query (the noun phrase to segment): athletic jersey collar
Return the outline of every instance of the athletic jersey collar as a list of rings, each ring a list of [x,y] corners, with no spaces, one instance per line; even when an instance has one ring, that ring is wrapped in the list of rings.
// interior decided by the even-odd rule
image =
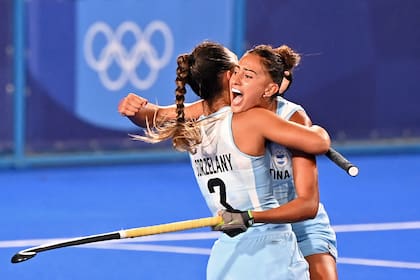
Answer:
[[[231,111],[231,107],[229,106],[225,106],[221,108],[217,111],[210,114],[206,116],[205,115],[201,115],[199,118],[199,120],[202,120],[208,118],[215,117],[221,114]]]

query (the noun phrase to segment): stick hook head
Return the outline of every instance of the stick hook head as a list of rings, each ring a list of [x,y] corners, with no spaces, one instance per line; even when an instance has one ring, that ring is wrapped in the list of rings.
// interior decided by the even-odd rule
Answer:
[[[12,263],[17,263],[22,262],[34,257],[36,254],[36,252],[29,252],[21,251],[14,255],[11,260]]]

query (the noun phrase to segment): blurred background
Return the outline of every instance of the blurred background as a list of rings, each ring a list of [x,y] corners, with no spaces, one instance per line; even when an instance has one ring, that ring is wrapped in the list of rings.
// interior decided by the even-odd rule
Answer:
[[[420,142],[420,87],[419,80],[420,4],[414,0],[393,1],[389,0],[372,1],[358,0],[344,3],[326,0],[321,5],[312,1],[218,1],[200,4],[187,0],[167,1],[59,0],[0,0],[0,167],[16,167],[51,164],[115,162],[153,160],[153,154],[174,157],[167,145],[146,145],[131,141],[127,134],[139,131],[117,113],[118,102],[129,92],[136,92],[161,105],[173,104],[174,98],[174,82],[177,54],[191,51],[195,45],[206,39],[221,42],[241,56],[245,50],[259,44],[281,45],[287,44],[303,55],[302,61],[295,73],[295,82],[287,97],[304,105],[313,120],[327,128],[336,146],[344,152],[380,152],[384,150],[418,149]],[[189,94],[190,100],[194,100],[194,94]]]
[[[302,55],[301,63],[294,73],[294,83],[286,97],[303,105],[314,122],[329,130],[335,148],[350,158],[392,163],[400,157],[410,156],[410,174],[418,172],[420,147],[420,2],[415,0],[355,0],[351,1],[267,0],[258,1],[230,0],[197,1],[189,0],[25,0],[0,0],[0,189],[5,193],[4,200],[19,187],[25,186],[25,195],[40,196],[45,195],[28,187],[29,182],[37,183],[33,178],[21,179],[42,167],[51,168],[46,175],[36,175],[39,180],[64,171],[58,168],[86,166],[96,177],[86,178],[92,186],[99,175],[92,168],[106,165],[124,169],[135,166],[134,173],[163,162],[185,165],[189,173],[187,155],[172,151],[170,143],[151,145],[132,141],[127,134],[140,132],[129,121],[118,114],[117,107],[120,100],[130,92],[140,93],[151,101],[164,106],[174,103],[176,57],[182,53],[189,52],[203,40],[217,41],[227,46],[240,56],[248,49],[258,44],[269,44],[275,47],[286,43]],[[404,176],[411,188],[418,187],[418,177],[409,178],[396,171],[381,169],[385,173]],[[88,182],[72,182],[72,187],[83,188]],[[410,208],[414,219],[420,218],[418,208]],[[187,102],[196,99],[190,91]],[[10,211],[16,204],[8,200]],[[79,175],[64,179],[71,182]],[[13,234],[1,238],[12,240]],[[40,237],[29,234],[21,238]],[[191,176],[191,188],[196,184]],[[323,190],[328,200],[330,194]],[[29,217],[22,215],[22,222]],[[73,234],[85,235],[81,231]]]

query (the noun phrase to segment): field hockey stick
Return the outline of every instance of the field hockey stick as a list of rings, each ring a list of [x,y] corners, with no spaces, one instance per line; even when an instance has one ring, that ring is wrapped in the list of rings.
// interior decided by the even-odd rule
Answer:
[[[353,177],[357,176],[359,172],[359,171],[358,167],[345,158],[343,155],[331,147],[325,155],[338,166],[344,170],[348,174]]]
[[[23,250],[14,255],[11,260],[12,263],[17,263],[22,262],[34,257],[37,253],[54,249],[90,243],[118,239],[132,238],[150,235],[180,231],[211,226],[215,226],[223,221],[222,216],[217,216],[211,217],[189,220],[144,227],[135,228],[107,233],[76,238],[54,243],[47,244],[34,247]]]

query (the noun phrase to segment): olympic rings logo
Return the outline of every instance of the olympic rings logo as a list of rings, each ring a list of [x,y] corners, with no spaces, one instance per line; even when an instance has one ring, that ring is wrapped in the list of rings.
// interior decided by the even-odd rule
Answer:
[[[149,89],[157,79],[159,70],[168,64],[173,52],[174,42],[171,31],[167,25],[161,21],[154,21],[149,24],[143,32],[136,23],[129,21],[125,21],[114,31],[104,22],[96,22],[89,28],[85,36],[84,45],[84,54],[87,64],[97,72],[102,83],[107,89],[115,91],[121,89],[129,80],[132,85],[141,90]],[[160,32],[163,37],[164,43],[163,55],[159,56],[158,51],[151,45],[150,41],[152,36],[156,32]],[[93,48],[94,40],[100,33],[106,38],[106,44],[95,57]],[[123,36],[131,33],[134,37],[135,43],[129,50],[122,45]],[[149,70],[147,75],[143,79],[138,76],[136,70],[143,62],[147,64]],[[107,71],[114,63],[119,66],[121,70],[120,74],[115,78],[111,78]]]

